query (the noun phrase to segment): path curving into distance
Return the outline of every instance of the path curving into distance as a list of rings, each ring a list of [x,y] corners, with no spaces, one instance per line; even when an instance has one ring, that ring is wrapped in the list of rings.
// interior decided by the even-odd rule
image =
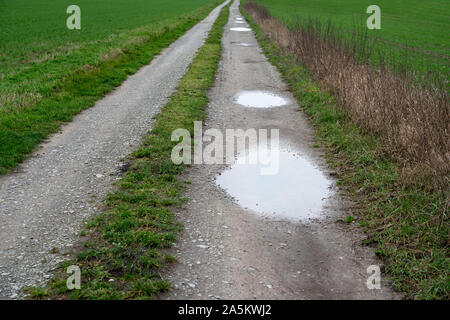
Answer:
[[[313,147],[313,130],[277,71],[263,55],[252,31],[239,12],[239,0],[230,7],[231,15],[223,37],[223,53],[207,110],[207,119],[203,129],[218,129],[225,135],[225,129],[279,129],[279,173],[272,176],[261,176],[258,167],[235,164],[231,165],[197,165],[186,170],[183,177],[191,182],[187,195],[190,202],[176,214],[185,227],[181,239],[172,250],[178,261],[163,276],[172,283],[172,290],[160,298],[167,299],[390,299],[399,298],[382,278],[381,290],[367,288],[368,266],[381,264],[370,249],[361,247],[357,242],[364,237],[355,230],[346,231],[347,225],[337,222],[348,214],[346,204],[339,195],[321,151]],[[244,150],[236,150],[236,156]]]
[[[63,127],[61,132],[53,136],[36,152],[27,160],[10,173],[0,177],[0,299],[13,299],[22,297],[22,287],[41,283],[49,278],[51,271],[64,258],[60,255],[70,250],[81,228],[81,222],[96,212],[120,172],[121,159],[127,156],[139,145],[142,136],[152,128],[153,122],[152,117],[165,105],[202,44],[225,2],[216,8],[203,20],[167,48],[147,66],[128,78],[123,84],[92,107],[74,118],[73,122]]]

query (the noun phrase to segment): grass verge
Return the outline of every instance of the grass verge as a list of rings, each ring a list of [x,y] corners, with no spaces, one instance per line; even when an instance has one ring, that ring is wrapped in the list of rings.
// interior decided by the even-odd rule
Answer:
[[[45,288],[32,287],[27,289],[32,298],[75,299],[150,299],[169,288],[170,284],[159,276],[159,270],[175,258],[165,253],[164,249],[170,247],[181,227],[174,219],[172,208],[180,205],[186,200],[181,196],[185,184],[177,177],[184,169],[184,165],[175,165],[171,160],[171,151],[176,142],[171,141],[172,131],[178,128],[189,129],[193,135],[193,122],[203,120],[205,116],[204,110],[208,101],[207,91],[214,83],[214,78],[221,56],[221,40],[224,27],[228,20],[229,6],[224,7],[213,26],[205,43],[201,48],[179,85],[175,94],[157,117],[154,127],[144,140],[143,144],[133,153],[130,168],[118,184],[118,190],[109,195],[106,201],[107,209],[88,222],[87,228],[83,233],[84,242],[74,258],[61,264],[57,272]],[[67,275],[65,271],[69,265],[76,265],[80,267],[82,274],[81,290],[69,291],[66,286]]]
[[[338,184],[344,194],[351,198],[353,205],[350,210],[367,234],[364,244],[373,246],[377,255],[384,261],[385,271],[391,275],[394,288],[405,293],[407,298],[424,299],[450,299],[450,273],[448,207],[448,191],[441,191],[434,189],[432,181],[416,179],[404,175],[402,165],[391,158],[377,135],[369,133],[354,123],[351,118],[336,102],[335,97],[313,81],[309,72],[284,50],[271,43],[254,22],[249,14],[242,10],[256,34],[258,40],[268,58],[279,70],[304,111],[309,117],[317,132],[317,138],[327,151],[326,157],[329,164],[337,173]]]
[[[3,79],[2,75],[0,85],[0,174],[5,173],[22,161],[34,150],[35,146],[51,134],[57,132],[63,123],[71,121],[74,115],[94,105],[94,103],[123,82],[129,75],[133,74],[141,67],[149,63],[153,58],[207,15],[221,1],[217,1],[194,11],[135,30],[117,36],[120,40],[109,42],[95,42],[68,55],[59,57],[42,63],[31,63],[24,69]]]

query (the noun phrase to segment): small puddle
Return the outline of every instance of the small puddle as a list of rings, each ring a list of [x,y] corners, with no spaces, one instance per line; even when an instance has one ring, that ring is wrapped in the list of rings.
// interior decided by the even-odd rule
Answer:
[[[230,28],[231,31],[243,32],[247,32],[252,30],[250,28],[240,27],[236,27],[234,28]]]
[[[250,47],[255,46],[255,44],[247,43],[232,43],[235,45],[245,47]]]
[[[260,108],[266,108],[283,106],[288,104],[288,100],[282,97],[272,93],[263,91],[255,90],[257,91],[243,91],[236,95],[234,99],[236,103],[247,107]]]
[[[239,21],[235,21],[235,23],[240,24],[245,24],[246,22],[238,20]]]
[[[278,150],[279,160],[278,172],[273,175],[261,175],[261,168],[267,168],[267,165],[255,164],[248,164],[242,156],[238,157],[234,165],[217,177],[216,184],[234,198],[240,206],[248,208],[265,217],[286,219],[293,221],[297,221],[323,217],[323,205],[330,192],[329,187],[331,183],[320,170],[305,159],[290,151]],[[249,156],[258,149],[249,152]],[[240,160],[245,164],[239,164]]]

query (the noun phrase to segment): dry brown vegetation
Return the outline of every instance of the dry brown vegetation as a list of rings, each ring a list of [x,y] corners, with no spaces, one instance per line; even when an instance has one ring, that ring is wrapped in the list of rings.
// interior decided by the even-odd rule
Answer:
[[[401,66],[379,65],[375,67],[369,63],[369,54],[371,47],[369,39],[363,34],[356,35],[354,41],[345,41],[330,23],[324,24],[317,21],[312,21],[294,28],[288,28],[276,19],[272,18],[266,8],[256,3],[249,1],[244,4],[244,8],[261,28],[270,41],[285,49],[309,70],[313,79],[321,83],[324,88],[331,91],[337,99],[340,106],[346,110],[352,119],[365,130],[379,134],[388,153],[403,164],[406,172],[422,176],[431,176],[435,187],[447,189],[450,182],[450,109],[448,101],[448,80],[442,80],[438,83],[431,79],[418,81],[413,70],[402,70]]]

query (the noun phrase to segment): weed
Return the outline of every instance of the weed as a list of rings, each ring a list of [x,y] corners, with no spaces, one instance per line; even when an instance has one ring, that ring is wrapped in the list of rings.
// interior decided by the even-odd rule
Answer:
[[[355,219],[353,216],[349,215],[347,216],[346,217],[344,221],[347,223],[352,223]]]

